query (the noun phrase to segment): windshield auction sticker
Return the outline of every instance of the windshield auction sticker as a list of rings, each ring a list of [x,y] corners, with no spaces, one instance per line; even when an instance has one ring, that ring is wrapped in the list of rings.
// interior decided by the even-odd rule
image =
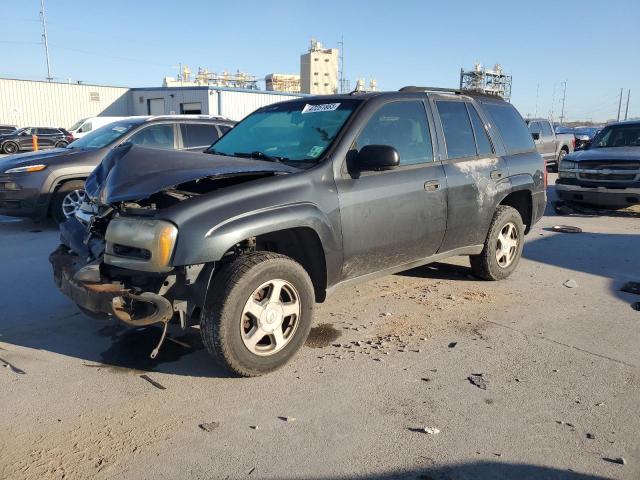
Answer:
[[[340,105],[340,103],[331,103],[329,104],[317,104],[313,105],[309,104],[306,104],[301,113],[303,114],[308,113],[326,112],[331,111],[335,111]]]

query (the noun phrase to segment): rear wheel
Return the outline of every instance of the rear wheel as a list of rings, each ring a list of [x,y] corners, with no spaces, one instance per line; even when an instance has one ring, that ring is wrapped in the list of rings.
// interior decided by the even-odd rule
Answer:
[[[470,256],[471,267],[475,276],[486,280],[500,280],[508,277],[515,269],[521,257],[524,243],[524,224],[518,211],[512,207],[501,205],[496,210],[490,226],[483,250],[480,254]]]
[[[87,198],[84,188],[84,181],[80,180],[74,180],[64,183],[55,193],[51,205],[51,217],[59,224],[74,216],[76,212]]]
[[[286,256],[268,252],[256,252],[241,256],[223,265],[212,281],[209,288],[200,326],[203,342],[208,350],[220,363],[233,372],[242,376],[257,376],[273,371],[287,363],[305,342],[312,324],[312,311],[314,300],[313,286],[307,273],[302,266]]]
[[[18,153],[19,149],[18,145],[14,142],[7,142],[3,144],[2,149],[3,153],[8,154],[13,154]]]
[[[65,148],[68,144],[68,143],[64,141],[60,141],[55,144],[55,148]]]

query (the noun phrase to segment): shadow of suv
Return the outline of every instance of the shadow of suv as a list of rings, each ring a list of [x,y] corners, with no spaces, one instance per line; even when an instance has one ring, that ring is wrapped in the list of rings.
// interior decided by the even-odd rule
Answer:
[[[130,117],[104,126],[71,143],[57,146],[65,147],[7,157],[0,159],[0,214],[9,216],[38,218],[50,216],[59,223],[74,215],[78,208],[85,199],[84,181],[110,150],[124,143],[130,143],[146,147],[167,150],[203,151],[233,126],[234,122],[218,117],[179,115],[181,116]]]

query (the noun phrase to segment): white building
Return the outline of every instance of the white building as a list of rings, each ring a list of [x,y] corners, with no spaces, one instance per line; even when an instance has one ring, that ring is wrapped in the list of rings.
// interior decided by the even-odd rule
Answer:
[[[338,73],[339,49],[325,49],[320,42],[312,39],[309,51],[301,56],[300,61],[301,83],[301,92],[311,94],[334,94],[338,92]]]
[[[133,88],[8,79],[0,79],[0,124],[9,124],[19,126],[42,126],[69,127],[80,119],[93,116],[118,116],[141,115],[186,114],[220,115],[233,120],[239,120],[256,109],[276,102],[298,98],[303,95],[298,94],[206,86],[160,88]]]

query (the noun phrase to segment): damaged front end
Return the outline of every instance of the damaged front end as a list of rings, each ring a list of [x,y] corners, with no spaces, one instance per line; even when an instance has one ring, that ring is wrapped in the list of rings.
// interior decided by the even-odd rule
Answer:
[[[289,167],[241,159],[228,159],[211,155],[160,151],[128,146],[116,150],[106,158],[87,181],[86,188],[92,202],[83,204],[75,217],[60,225],[61,244],[50,256],[55,282],[59,289],[89,315],[96,317],[113,317],[131,326],[140,327],[155,324],[163,324],[163,335],[150,357],[155,358],[164,340],[169,322],[176,319],[183,328],[198,323],[209,283],[215,267],[215,262],[187,265],[172,265],[179,236],[179,226],[162,218],[163,211],[192,198],[211,193],[224,187],[279,173],[289,173]]]

